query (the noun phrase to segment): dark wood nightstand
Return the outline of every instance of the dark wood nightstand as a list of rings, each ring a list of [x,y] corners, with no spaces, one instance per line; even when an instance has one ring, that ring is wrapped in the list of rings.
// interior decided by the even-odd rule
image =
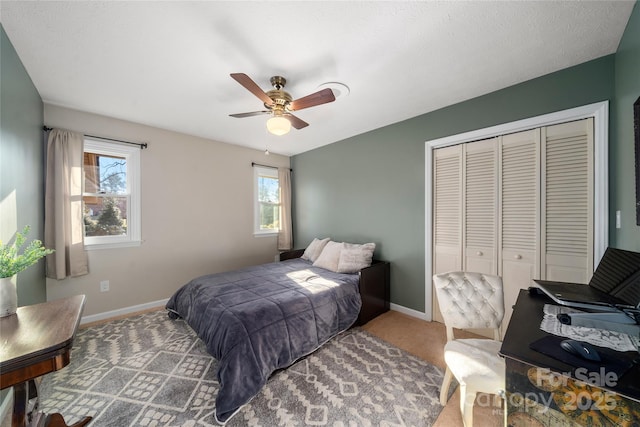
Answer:
[[[362,308],[356,322],[358,326],[363,325],[378,316],[389,310],[390,306],[390,263],[386,261],[382,261],[374,260],[371,266],[360,270],[360,292],[362,300]]]

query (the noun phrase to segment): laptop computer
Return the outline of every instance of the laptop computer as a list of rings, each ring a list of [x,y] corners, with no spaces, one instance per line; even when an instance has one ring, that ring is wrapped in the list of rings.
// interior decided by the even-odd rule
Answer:
[[[615,311],[626,308],[640,308],[640,253],[613,248],[607,248],[588,285],[572,283],[548,281],[535,279],[537,286],[557,304],[577,308],[583,308],[604,311]]]

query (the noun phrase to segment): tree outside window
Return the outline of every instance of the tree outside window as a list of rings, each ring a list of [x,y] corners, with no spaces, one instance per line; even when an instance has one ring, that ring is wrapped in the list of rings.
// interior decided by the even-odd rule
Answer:
[[[255,226],[254,233],[258,235],[261,234],[270,234],[277,233],[280,228],[280,188],[277,170],[278,169],[254,166],[255,203]]]
[[[127,163],[125,158],[85,152],[84,159],[85,190],[83,200],[85,231],[85,236],[89,237],[96,236],[114,236],[127,234]]]
[[[259,192],[260,216],[260,230],[279,230],[279,214],[280,208],[279,185],[278,179],[268,176],[260,176],[258,180]]]

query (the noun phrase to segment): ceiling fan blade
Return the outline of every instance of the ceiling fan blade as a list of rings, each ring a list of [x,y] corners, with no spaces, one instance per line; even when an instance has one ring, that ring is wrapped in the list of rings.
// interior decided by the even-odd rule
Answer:
[[[244,113],[230,114],[231,117],[240,118],[248,117],[266,114],[270,114],[273,113],[269,110],[264,110],[262,111],[257,111]]]
[[[327,88],[322,90],[301,98],[293,101],[289,104],[289,108],[291,111],[295,111],[335,101],[335,97],[331,89]]]
[[[273,100],[249,77],[243,73],[231,73],[230,76],[261,100],[268,106],[273,105]]]
[[[284,115],[291,123],[294,128],[298,129],[298,130],[308,126],[309,124],[295,116],[291,114],[284,114]]]

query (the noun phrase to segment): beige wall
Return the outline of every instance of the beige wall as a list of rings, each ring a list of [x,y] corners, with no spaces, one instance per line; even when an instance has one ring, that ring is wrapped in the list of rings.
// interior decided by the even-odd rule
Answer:
[[[44,121],[47,126],[67,129],[98,136],[148,143],[150,148],[141,151],[141,176],[142,244],[138,247],[88,251],[90,274],[76,278],[61,280],[47,279],[47,300],[53,300],[70,295],[83,294],[87,295],[84,316],[98,315],[163,300],[171,296],[173,292],[192,278],[205,274],[228,270],[243,266],[273,261],[277,253],[275,237],[253,237],[253,176],[252,161],[275,166],[289,166],[289,157],[271,154],[267,157],[259,151],[97,115],[45,104]],[[98,283],[103,280],[110,280],[110,292],[100,293]]]

